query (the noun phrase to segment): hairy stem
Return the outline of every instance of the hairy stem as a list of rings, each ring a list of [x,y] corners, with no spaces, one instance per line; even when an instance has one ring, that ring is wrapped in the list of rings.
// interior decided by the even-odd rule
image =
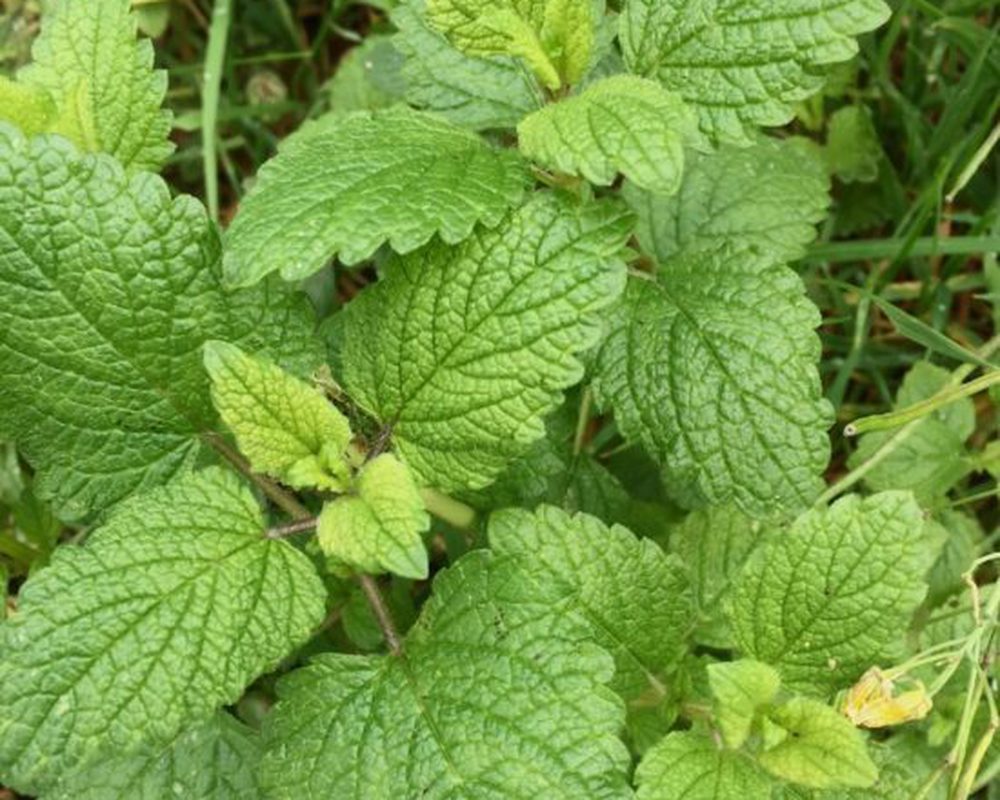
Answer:
[[[311,516],[310,511],[293,496],[268,478],[253,471],[248,461],[231,447],[219,436],[213,433],[204,434],[203,439],[230,463],[238,471],[254,484],[275,504],[296,520],[303,520]]]
[[[358,579],[380,627],[390,651],[394,655],[399,656],[402,651],[402,644],[394,623],[382,597],[381,592],[374,578],[368,575],[359,575]]]
[[[271,527],[265,533],[265,538],[272,539],[278,539],[283,538],[297,534],[311,531],[315,529],[318,521],[314,516],[307,519],[298,520],[294,522]]]
[[[289,514],[295,521],[289,524],[269,529],[265,534],[268,538],[279,538],[312,529],[317,521],[304,506],[295,497],[267,478],[254,472],[246,460],[215,434],[207,434],[204,438],[241,473],[261,489],[267,497]],[[384,636],[391,653],[396,656],[402,652],[401,641],[389,612],[374,579],[368,575],[359,575],[358,579]],[[458,501],[451,501],[459,506]]]

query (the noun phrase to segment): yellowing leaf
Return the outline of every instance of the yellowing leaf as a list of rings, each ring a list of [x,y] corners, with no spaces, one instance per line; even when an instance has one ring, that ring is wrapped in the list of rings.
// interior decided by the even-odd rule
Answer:
[[[877,667],[871,667],[847,693],[842,710],[845,716],[858,727],[875,728],[887,727],[925,718],[932,708],[933,703],[922,682],[913,679],[912,688],[897,694],[895,681]]]

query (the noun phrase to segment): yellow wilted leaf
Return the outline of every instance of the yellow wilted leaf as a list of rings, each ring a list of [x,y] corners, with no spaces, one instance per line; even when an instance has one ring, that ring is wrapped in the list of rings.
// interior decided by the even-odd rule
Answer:
[[[873,728],[887,727],[925,718],[932,707],[932,701],[921,681],[911,679],[907,682],[913,687],[895,695],[896,682],[878,667],[871,667],[848,692],[843,704],[842,713],[858,727]]]

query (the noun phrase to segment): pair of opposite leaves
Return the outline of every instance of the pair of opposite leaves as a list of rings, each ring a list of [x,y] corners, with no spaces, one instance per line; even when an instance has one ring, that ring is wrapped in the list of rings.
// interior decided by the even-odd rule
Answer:
[[[294,488],[336,492],[341,495],[325,504],[316,524],[320,547],[335,563],[352,570],[368,573],[390,572],[419,580],[428,576],[428,560],[421,533],[429,528],[429,518],[415,483],[406,465],[391,453],[379,454],[367,462],[358,451],[351,452],[352,433],[348,420],[322,393],[263,358],[250,356],[231,344],[211,340],[204,347],[204,363],[211,379],[213,403],[254,470],[274,477]]]

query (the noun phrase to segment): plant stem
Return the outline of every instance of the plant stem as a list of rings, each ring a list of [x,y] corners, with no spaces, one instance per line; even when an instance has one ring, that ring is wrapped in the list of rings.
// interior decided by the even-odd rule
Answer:
[[[956,386],[951,385],[926,400],[912,405],[898,411],[864,417],[845,426],[844,436],[853,436],[871,431],[895,428],[912,421],[918,421],[939,409],[956,401],[975,394],[1000,382],[1000,370],[994,370],[967,383]]]
[[[818,243],[809,248],[805,260],[810,262],[823,261],[845,262],[884,259],[888,258],[894,260],[901,255],[908,257],[926,257],[940,255],[970,255],[993,252],[1000,249],[1000,236],[973,236],[946,238],[932,237],[915,238],[909,248],[905,239],[897,238],[830,242]]]
[[[401,641],[391,617],[382,597],[379,587],[371,576],[362,574],[358,576],[359,582],[374,613],[392,655],[399,656],[402,651]]]
[[[306,519],[298,520],[294,522],[271,527],[265,533],[265,538],[272,539],[278,539],[313,530],[317,527],[318,518],[312,517]]]
[[[470,506],[433,489],[425,488],[420,491],[427,511],[456,528],[462,530],[467,530],[473,527],[477,518],[477,511]]]
[[[891,436],[871,457],[839,479],[817,498],[816,505],[823,505],[827,504],[856,484],[869,472],[887,457],[909,438],[921,421],[917,419],[907,424]]]
[[[230,447],[217,434],[205,434],[204,438],[241,473],[261,489],[265,495],[296,520],[289,524],[272,528],[265,533],[265,537],[273,539],[309,530],[315,527],[317,521],[295,497],[265,477],[254,472],[247,461]],[[371,576],[362,574],[357,577],[381,629],[391,653],[398,656],[402,651],[401,640],[375,581]],[[458,506],[466,508],[475,516],[473,510],[443,495],[438,496]]]
[[[587,386],[584,390],[581,398],[573,446],[573,454],[574,458],[578,457],[582,451],[589,421],[592,402],[592,394],[591,387]]]
[[[202,78],[202,120],[203,166],[207,203],[210,217],[214,220],[219,220],[218,166],[216,143],[218,108],[222,75],[231,19],[232,0],[214,0],[211,22]]]
[[[221,437],[214,433],[205,433],[202,438],[249,480],[255,484],[272,502],[296,520],[302,520],[311,517],[311,512],[291,494],[287,492],[268,478],[253,471],[250,465],[243,456],[231,448]]]
[[[871,457],[839,479],[818,497],[815,506],[827,504],[858,482],[870,471],[909,438],[922,421],[918,418],[903,426],[879,447]],[[944,391],[961,385],[965,378],[976,368],[972,365],[964,364],[954,371]],[[984,359],[990,358],[1000,347],[1000,336],[996,336],[983,345],[976,353]]]

